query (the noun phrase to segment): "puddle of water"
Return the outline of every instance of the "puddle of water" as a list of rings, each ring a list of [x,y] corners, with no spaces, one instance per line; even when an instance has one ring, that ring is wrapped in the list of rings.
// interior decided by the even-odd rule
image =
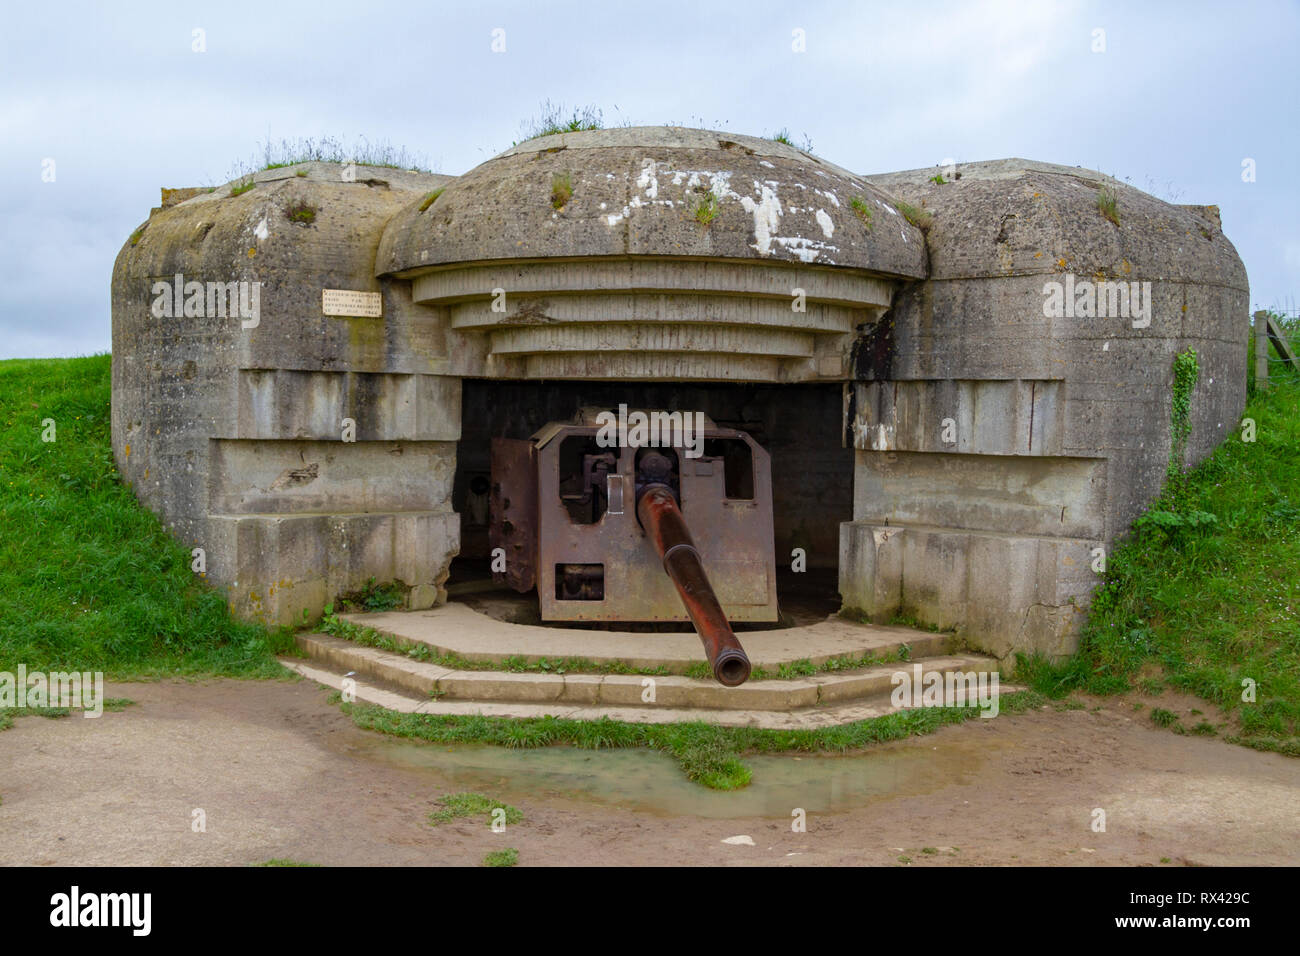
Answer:
[[[986,742],[962,741],[890,748],[852,756],[751,756],[742,758],[753,771],[753,782],[741,791],[717,792],[687,780],[674,758],[648,749],[585,750],[564,746],[517,750],[484,745],[435,745],[378,736],[358,746],[356,754],[397,768],[436,771],[450,789],[481,791],[504,801],[556,796],[651,813],[719,818],[748,816],[789,818],[795,806],[810,812],[835,812],[860,807],[876,798],[926,793],[967,779],[981,766],[990,749]]]

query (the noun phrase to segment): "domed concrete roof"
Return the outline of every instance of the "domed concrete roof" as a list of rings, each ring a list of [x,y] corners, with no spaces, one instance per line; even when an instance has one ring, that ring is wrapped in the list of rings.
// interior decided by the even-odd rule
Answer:
[[[386,228],[376,266],[377,274],[416,274],[426,267],[489,260],[647,256],[700,257],[853,268],[887,276],[922,277],[926,271],[923,236],[897,211],[887,195],[860,176],[783,143],[740,135],[674,127],[636,127],[548,135],[519,144],[452,181],[432,202],[416,201],[401,211]]]
[[[931,280],[1062,272],[1202,283],[1246,290],[1246,272],[1233,246],[1222,233],[1217,206],[1174,205],[1104,174],[1088,169],[1013,158],[960,165],[937,184],[938,167],[867,176],[869,182],[933,215],[928,237]],[[1104,215],[1098,201],[1103,189],[1115,197],[1115,223]]]

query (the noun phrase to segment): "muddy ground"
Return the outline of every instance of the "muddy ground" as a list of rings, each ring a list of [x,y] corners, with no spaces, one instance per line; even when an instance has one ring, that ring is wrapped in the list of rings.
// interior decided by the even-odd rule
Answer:
[[[517,847],[520,865],[934,865],[1300,864],[1300,761],[1155,727],[1125,699],[1089,701],[1086,709],[1048,709],[945,728],[937,734],[875,748],[872,757],[920,758],[957,769],[857,800],[851,809],[808,813],[806,833],[791,832],[790,815],[728,818],[622,807],[584,797],[582,792],[510,794],[525,820],[495,835],[477,818],[433,826],[425,819],[442,794],[468,788],[437,767],[411,767],[383,758],[376,734],[357,729],[313,682],[225,681],[110,684],[107,696],[130,698],[136,705],[95,719],[22,717],[0,735],[0,863],[25,865],[88,864],[245,865],[276,858],[330,865],[477,865],[489,850]],[[1097,807],[1106,811],[1106,832],[1091,829]],[[194,809],[204,811],[206,832],[193,829]],[[752,837],[754,846],[722,843],[741,834]],[[1165,699],[1161,706],[1196,705]]]

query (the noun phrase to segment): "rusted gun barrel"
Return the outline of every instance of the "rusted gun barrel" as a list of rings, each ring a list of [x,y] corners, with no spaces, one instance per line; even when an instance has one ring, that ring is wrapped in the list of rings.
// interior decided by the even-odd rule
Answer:
[[[702,642],[715,678],[724,686],[739,686],[750,676],[751,665],[746,653],[735,636],[705,573],[702,562],[672,491],[665,485],[652,485],[642,493],[637,505],[638,518],[662,559],[664,568],[674,584]]]

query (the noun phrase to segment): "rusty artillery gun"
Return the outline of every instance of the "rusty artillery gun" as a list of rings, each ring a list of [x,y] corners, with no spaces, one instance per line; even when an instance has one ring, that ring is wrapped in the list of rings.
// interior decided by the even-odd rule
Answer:
[[[674,439],[641,445],[632,434],[624,443],[611,443],[597,409],[582,409],[572,422],[550,422],[527,440],[495,438],[492,444],[489,545],[504,552],[506,568],[494,577],[522,593],[536,588],[543,621],[634,622],[691,621],[699,635],[714,677],[725,686],[738,686],[750,676],[750,662],[732,629],[731,622],[770,622],[778,620],[769,455],[746,432],[717,426],[700,414],[698,430],[665,429]],[[682,413],[641,412],[651,424],[659,414],[670,423],[683,421]]]

